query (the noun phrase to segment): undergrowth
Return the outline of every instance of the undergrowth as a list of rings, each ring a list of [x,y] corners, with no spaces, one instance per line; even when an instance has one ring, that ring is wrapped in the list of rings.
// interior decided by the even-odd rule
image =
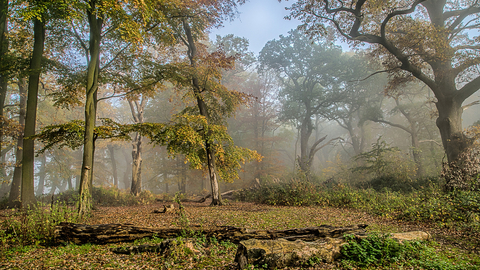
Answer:
[[[3,221],[0,225],[0,255],[11,249],[24,247],[30,245],[49,245],[53,243],[54,238],[55,226],[62,222],[77,222],[79,221],[76,209],[66,205],[65,203],[55,203],[46,205],[40,202],[35,206],[19,210],[13,209],[8,213]]]
[[[126,190],[121,190],[117,188],[113,187],[108,188],[99,186],[100,187],[93,187],[92,195],[94,203],[94,205],[111,206],[129,206],[149,204],[155,202],[155,196],[151,192],[147,190],[143,190],[137,197]],[[68,204],[73,205],[78,201],[78,191],[70,190],[59,194],[55,196],[55,200],[64,202]]]
[[[238,199],[271,205],[298,206],[310,206],[315,205],[327,207],[350,208],[363,210],[369,213],[385,217],[409,221],[431,222],[441,226],[454,226],[464,229],[480,232],[480,192],[474,191],[464,191],[458,190],[451,192],[444,192],[440,186],[435,184],[407,193],[389,191],[385,189],[381,192],[371,189],[361,189],[341,184],[336,184],[331,187],[310,182],[294,180],[286,183],[279,183],[263,184],[259,189],[244,191],[238,194]]]
[[[384,269],[388,268],[395,269],[427,269],[460,270],[477,269],[478,265],[476,266],[466,261],[459,261],[453,256],[439,253],[435,248],[435,243],[431,243],[422,241],[408,241],[401,243],[393,239],[387,234],[372,234],[365,238],[358,238],[353,235],[344,235],[347,242],[341,249],[342,257],[340,264],[347,269],[366,269],[379,268]]]

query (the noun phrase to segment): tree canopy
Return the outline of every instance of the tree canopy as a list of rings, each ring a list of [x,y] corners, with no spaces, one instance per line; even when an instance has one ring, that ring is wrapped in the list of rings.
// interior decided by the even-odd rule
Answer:
[[[439,115],[437,123],[448,159],[452,163],[469,144],[463,133],[461,119],[463,102],[480,88],[480,77],[476,70],[480,62],[480,50],[478,37],[475,33],[480,28],[480,2],[471,0],[455,1],[440,0],[390,1],[384,2],[363,0],[357,1],[320,0],[316,1],[301,0],[292,5],[291,17],[303,21],[301,28],[312,37],[326,35],[327,25],[332,28],[344,39],[355,45],[373,44],[373,54],[381,58],[390,76],[390,92],[415,78],[429,86],[436,98],[436,104]]]

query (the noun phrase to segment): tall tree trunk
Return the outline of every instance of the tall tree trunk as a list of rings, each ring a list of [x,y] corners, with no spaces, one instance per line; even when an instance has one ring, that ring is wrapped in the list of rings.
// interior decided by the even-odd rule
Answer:
[[[35,204],[34,183],[34,157],[35,153],[34,148],[34,141],[28,137],[35,135],[37,106],[37,100],[40,76],[41,72],[42,60],[44,50],[45,32],[45,27],[44,23],[38,19],[34,19],[34,45],[32,57],[30,62],[27,107],[25,123],[25,130],[24,134],[22,168],[22,180],[21,195],[22,207],[26,207]]]
[[[422,160],[421,153],[418,136],[419,130],[417,120],[412,117],[410,113],[403,109],[398,99],[395,100],[397,107],[401,113],[407,120],[409,122],[410,130],[409,132],[411,136],[412,154],[415,163],[417,168],[416,175],[418,177],[420,177],[424,175],[424,168]],[[408,132],[406,128],[405,130]]]
[[[95,144],[94,132],[96,119],[97,101],[98,80],[100,69],[100,52],[101,32],[104,19],[97,17],[98,12],[96,5],[98,1],[92,0],[90,2],[90,6],[87,10],[87,15],[89,23],[90,35],[90,45],[89,49],[90,59],[87,70],[86,92],[85,113],[85,130],[84,139],[83,158],[81,172],[80,188],[79,192],[80,196],[78,212],[80,216],[88,214],[92,206],[92,202],[93,172]]]
[[[118,176],[116,163],[115,154],[115,149],[113,145],[110,144],[106,147],[108,148],[111,162],[112,168],[113,181],[114,187],[118,188]]]
[[[131,190],[131,194],[135,195],[136,196],[140,194],[141,190],[142,181],[141,176],[141,168],[142,160],[141,156],[142,148],[142,136],[138,133],[136,133],[135,137],[132,144],[133,148],[132,153],[132,175]]]
[[[215,163],[215,156],[214,151],[212,147],[207,138],[209,134],[205,134],[205,148],[207,160],[207,164],[209,177],[211,186],[212,196],[212,201],[211,205],[223,205],[223,204],[219,190],[219,183],[216,172]],[[196,61],[197,55],[197,50],[190,26],[186,20],[183,20],[183,26],[187,38],[186,45],[188,46],[188,50],[189,58],[191,66],[195,69],[197,65]],[[208,110],[207,106],[201,95],[201,89],[199,79],[196,75],[192,78],[193,90],[197,101],[197,105],[199,109],[200,115],[204,116],[209,121],[209,117]]]
[[[308,142],[313,130],[311,121],[310,116],[306,116],[302,122],[300,128],[300,157],[298,162],[300,170],[305,173],[308,174],[310,170],[310,166],[308,158],[309,154],[308,153]]]
[[[73,176],[69,176],[67,182],[68,183],[67,188],[68,190],[72,190],[73,189],[73,185],[72,178],[75,176],[71,175]]]
[[[80,180],[81,176],[79,175],[75,175],[75,190],[78,191],[80,187]]]
[[[260,126],[259,122],[259,103],[255,101],[253,109],[254,129],[254,134],[255,150],[262,154],[264,154],[263,149],[263,135],[260,143],[260,139],[259,130],[260,128],[263,132],[265,128],[265,123],[266,122],[262,121],[262,126]],[[254,178],[255,178],[259,179],[261,175],[263,163],[259,161],[255,161],[255,165]],[[262,135],[264,134],[262,131]]]
[[[8,7],[9,0],[0,0],[0,71],[1,69],[0,76],[0,148],[1,158],[2,164],[0,164],[0,181],[6,179],[1,179],[2,176],[6,174],[5,169],[4,163],[6,152],[2,151],[3,149],[3,138],[4,134],[3,130],[4,116],[4,111],[5,101],[7,93],[8,79],[5,70],[7,69],[6,65],[6,61],[5,57],[8,50],[8,42],[6,36],[7,29]],[[1,184],[4,186],[5,182]]]
[[[69,178],[65,179],[59,179],[60,183],[59,188],[59,192],[62,193],[66,191],[67,190]]]
[[[123,180],[124,188],[125,189],[127,189],[130,185],[131,187],[131,181],[130,177],[132,174],[132,166],[131,155],[129,155],[129,153],[125,151],[122,151],[124,157],[125,163],[125,171]]]
[[[142,150],[142,136],[137,132],[132,143],[132,173],[131,194],[136,196],[140,194],[141,190],[142,180],[141,176],[141,172],[142,156],[141,158]],[[135,123],[144,123],[144,109],[146,104],[147,98],[142,95],[133,99],[128,99],[129,104],[133,118]]]
[[[45,184],[46,174],[46,155],[45,153],[41,155],[40,160],[41,162],[39,170],[38,180],[39,180],[36,193],[37,196],[42,196],[44,193]]]
[[[19,93],[20,97],[19,114],[19,123],[20,129],[17,140],[16,160],[13,178],[10,190],[9,199],[9,208],[17,208],[21,207],[21,195],[22,169],[23,145],[23,132],[25,123],[26,109],[27,90],[25,80],[24,78],[19,78],[18,83]]]
[[[470,146],[470,142],[463,133],[462,124],[462,104],[463,100],[459,101],[453,98],[448,98],[442,99],[437,97],[437,101],[436,105],[439,115],[436,121],[437,126],[439,129],[442,141],[448,161],[451,162],[458,160],[460,154]]]
[[[425,173],[423,164],[422,159],[420,147],[418,138],[418,134],[416,125],[414,123],[411,127],[414,132],[411,133],[412,149],[412,155],[417,168],[416,175],[418,177],[422,177]]]
[[[177,183],[179,192],[183,194],[186,194],[186,187],[187,169],[188,169],[186,164],[180,159],[177,159],[176,168],[177,166],[177,172],[180,176],[180,178],[178,182]]]

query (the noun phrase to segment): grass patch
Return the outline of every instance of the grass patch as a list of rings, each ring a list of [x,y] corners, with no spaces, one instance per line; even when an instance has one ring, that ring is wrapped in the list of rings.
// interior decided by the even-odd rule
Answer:
[[[432,223],[442,227],[454,227],[480,233],[480,192],[474,191],[461,191],[445,192],[437,185],[432,186],[406,193],[385,190],[381,192],[371,189],[359,189],[346,185],[338,184],[328,188],[324,185],[307,182],[292,181],[287,183],[265,184],[255,191],[246,191],[239,194],[239,198],[248,201],[273,205],[282,205],[307,206],[316,205],[326,207],[349,208],[362,210],[372,214],[400,220]]]
[[[26,209],[17,210],[13,209],[6,213],[6,217],[0,225],[0,254],[14,247],[20,247],[30,245],[48,245],[52,243],[54,235],[55,226],[62,222],[77,222],[78,218],[76,210],[63,203],[53,203],[49,205],[38,203],[37,205]]]
[[[460,258],[452,252],[439,252],[437,243],[433,242],[410,241],[402,244],[391,238],[386,234],[371,234],[367,238],[359,239],[352,235],[344,235],[348,243],[342,247],[342,253],[343,257],[340,263],[345,269],[371,269],[375,268],[384,269],[432,269],[457,270],[479,269],[479,260],[464,257]]]

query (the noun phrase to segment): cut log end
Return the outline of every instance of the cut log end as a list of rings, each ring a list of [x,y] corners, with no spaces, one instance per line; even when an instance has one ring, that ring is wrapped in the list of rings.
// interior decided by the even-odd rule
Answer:
[[[163,210],[154,210],[153,213],[169,213],[173,212],[175,208],[173,204],[171,204],[168,206],[164,205],[163,208],[164,206]]]

